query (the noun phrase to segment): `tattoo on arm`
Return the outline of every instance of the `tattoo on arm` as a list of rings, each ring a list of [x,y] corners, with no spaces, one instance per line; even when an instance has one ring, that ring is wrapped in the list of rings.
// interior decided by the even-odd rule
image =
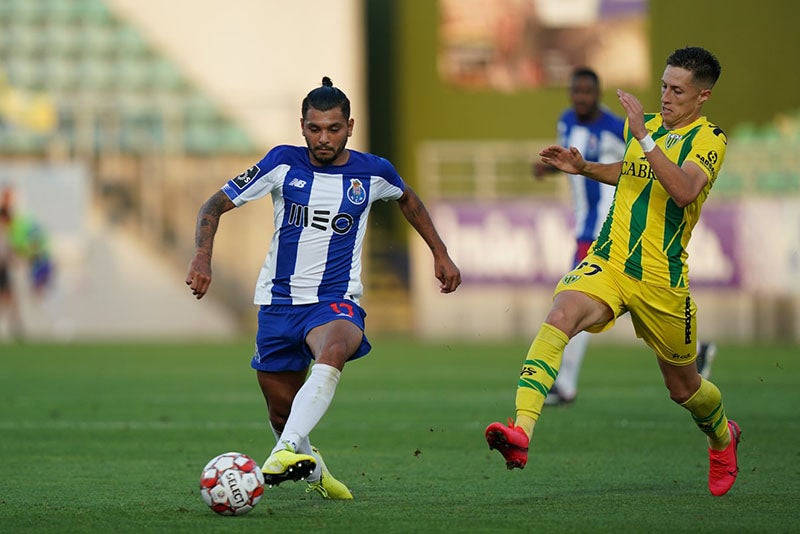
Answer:
[[[434,225],[428,212],[420,198],[409,188],[408,195],[400,204],[404,216],[415,229],[433,252],[446,249]]]
[[[406,215],[409,221],[414,221],[418,220],[423,211],[422,204],[416,203],[409,206],[407,210]]]
[[[197,219],[195,238],[195,245],[197,249],[205,252],[210,255],[212,249],[214,237],[216,233],[221,215],[233,207],[232,203],[224,192],[218,191],[203,204],[199,211]]]

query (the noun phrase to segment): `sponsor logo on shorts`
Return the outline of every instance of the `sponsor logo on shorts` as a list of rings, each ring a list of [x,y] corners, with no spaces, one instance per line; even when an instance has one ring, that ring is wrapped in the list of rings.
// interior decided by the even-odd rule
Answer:
[[[685,300],[685,344],[692,344],[692,328],[691,301],[691,297],[687,296]]]
[[[258,174],[260,170],[258,166],[254,165],[246,171],[242,173],[233,179],[233,183],[240,189],[244,189]]]
[[[575,274],[570,274],[563,277],[562,282],[564,285],[568,285],[577,281],[581,278],[581,275]]]

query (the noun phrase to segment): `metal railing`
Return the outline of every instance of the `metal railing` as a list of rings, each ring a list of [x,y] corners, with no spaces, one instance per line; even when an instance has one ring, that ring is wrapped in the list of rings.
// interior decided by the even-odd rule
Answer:
[[[550,140],[477,141],[429,141],[421,144],[418,153],[418,171],[421,190],[430,198],[513,198],[523,196],[548,196],[568,198],[568,185],[565,180],[537,180],[532,178],[531,167],[542,147],[552,144]],[[776,138],[747,138],[730,140],[722,170],[714,186],[714,196],[734,197],[748,195],[772,196],[800,194],[800,137],[780,137]]]

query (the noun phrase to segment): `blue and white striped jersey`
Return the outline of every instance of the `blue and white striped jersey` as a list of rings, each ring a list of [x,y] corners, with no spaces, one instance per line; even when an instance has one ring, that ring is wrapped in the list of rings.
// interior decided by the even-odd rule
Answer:
[[[254,304],[308,304],[330,299],[348,298],[358,303],[363,291],[361,279],[361,256],[370,206],[377,200],[398,200],[405,190],[404,182],[388,159],[350,149],[348,163],[338,166],[315,167],[310,163],[306,147],[281,145],[272,149],[254,166],[226,183],[222,189],[237,207],[271,193],[274,207],[274,231],[270,247],[257,281]]]
[[[625,150],[625,143],[623,135],[624,119],[618,117],[605,108],[601,107],[601,117],[590,123],[580,123],[573,109],[566,110],[561,116],[558,123],[558,143],[565,147],[576,147],[587,161],[610,163],[622,160]],[[615,188],[580,175],[569,175],[574,207],[576,240],[593,241],[599,233],[613,199]]]

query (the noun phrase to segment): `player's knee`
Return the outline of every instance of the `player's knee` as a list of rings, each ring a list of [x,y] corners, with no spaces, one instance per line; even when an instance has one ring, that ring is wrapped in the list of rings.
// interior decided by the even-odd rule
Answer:
[[[661,367],[665,385],[669,393],[671,400],[679,404],[683,404],[689,400],[701,387],[701,379],[694,365],[688,366],[679,366],[669,365],[662,362]]]
[[[563,332],[570,337],[574,336],[577,332],[575,330],[575,321],[563,308],[553,307],[546,317],[545,322]]]
[[[351,344],[345,340],[341,339],[329,343],[325,346],[316,359],[317,363],[327,364],[340,370],[343,368],[345,362],[353,355],[355,351]]]
[[[691,398],[695,391],[690,391],[690,389],[683,384],[671,385],[667,385],[670,397],[671,400],[678,404],[683,404]]]

